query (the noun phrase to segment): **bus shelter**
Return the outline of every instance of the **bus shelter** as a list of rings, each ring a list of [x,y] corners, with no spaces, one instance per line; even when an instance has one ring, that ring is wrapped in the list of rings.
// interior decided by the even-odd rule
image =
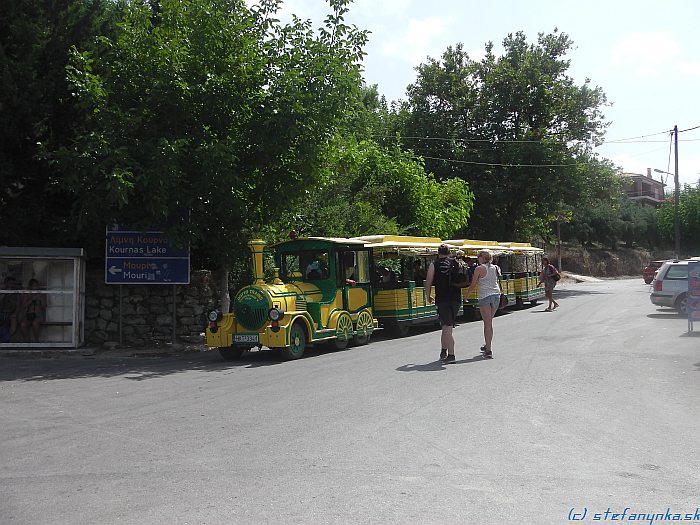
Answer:
[[[80,347],[84,341],[85,263],[84,249],[67,248],[0,247],[0,348],[19,348]]]

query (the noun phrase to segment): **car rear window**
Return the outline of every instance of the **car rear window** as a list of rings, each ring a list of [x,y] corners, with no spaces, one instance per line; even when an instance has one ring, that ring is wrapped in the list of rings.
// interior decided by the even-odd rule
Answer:
[[[685,265],[671,265],[665,275],[664,279],[688,279],[688,266],[684,264]]]

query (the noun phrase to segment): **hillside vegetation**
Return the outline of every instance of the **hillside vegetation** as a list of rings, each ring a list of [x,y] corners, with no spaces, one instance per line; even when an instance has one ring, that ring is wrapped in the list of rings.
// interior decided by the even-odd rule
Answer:
[[[642,269],[652,260],[671,258],[672,252],[652,252],[643,248],[619,248],[614,250],[584,247],[580,245],[563,245],[562,250],[562,269],[567,272],[598,277],[641,276]],[[552,247],[547,250],[552,260],[556,261],[556,249]]]

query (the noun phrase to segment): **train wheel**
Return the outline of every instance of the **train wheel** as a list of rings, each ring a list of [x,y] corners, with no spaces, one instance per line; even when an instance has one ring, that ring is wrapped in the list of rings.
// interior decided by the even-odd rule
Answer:
[[[306,344],[306,333],[301,323],[295,321],[290,331],[290,345],[282,349],[282,355],[284,359],[291,360],[301,358],[304,352]]]
[[[224,360],[229,361],[240,359],[244,351],[244,348],[224,347],[217,348],[221,356]]]
[[[369,342],[371,334],[374,328],[372,316],[368,311],[364,310],[359,315],[356,324],[356,334],[354,338],[354,344],[358,346],[365,345]]]
[[[345,349],[348,345],[353,336],[353,330],[352,319],[348,313],[343,313],[338,317],[336,332],[336,338],[333,342],[334,349],[340,350]]]

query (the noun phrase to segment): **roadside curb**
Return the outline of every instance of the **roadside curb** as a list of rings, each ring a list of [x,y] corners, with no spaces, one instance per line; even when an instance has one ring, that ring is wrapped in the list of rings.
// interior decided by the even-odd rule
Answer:
[[[561,273],[563,279],[567,279],[572,280],[578,283],[585,282],[601,282],[604,280],[594,277],[575,274],[563,271]]]

